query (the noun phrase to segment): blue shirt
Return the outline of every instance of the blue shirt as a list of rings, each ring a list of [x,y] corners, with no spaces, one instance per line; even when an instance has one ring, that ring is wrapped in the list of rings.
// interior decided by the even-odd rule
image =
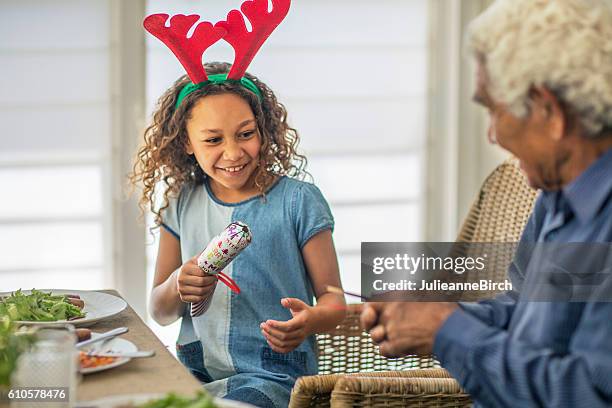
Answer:
[[[233,221],[240,221],[249,225],[253,240],[223,272],[233,278],[241,289],[241,294],[234,293],[221,283],[217,284],[209,309],[201,316],[191,318],[187,309],[183,317],[177,347],[177,356],[204,384],[208,391],[216,395],[237,399],[242,389],[256,390],[267,398],[261,405],[281,407],[288,405],[290,391],[297,377],[317,373],[317,363],[314,335],[309,338],[293,351],[285,354],[276,353],[268,345],[260,330],[260,323],[269,319],[286,321],[292,318],[291,313],[279,303],[283,297],[295,297],[312,306],[313,292],[301,251],[310,238],[322,231],[333,229],[334,221],[328,205],[318,188],[312,184],[282,176],[267,192],[264,199],[260,196],[237,203],[224,203],[214,196],[208,184],[186,186],[163,213],[163,226],[179,239],[183,263],[202,252],[211,239]]]
[[[442,364],[460,383],[479,405],[494,407],[523,407],[540,406],[563,407],[612,407],[612,302],[593,301],[579,302],[563,302],[529,301],[524,294],[539,270],[533,266],[530,252],[519,246],[509,272],[515,291],[484,302],[461,305],[442,326],[435,339],[434,352]],[[539,197],[521,239],[521,243],[612,242],[612,148],[594,163],[568,186],[557,192],[544,192]],[[608,277],[597,290],[608,294],[612,293],[612,285],[609,271]],[[585,252],[570,254],[574,259],[588,261]],[[612,257],[608,256],[605,261],[608,268],[612,267]]]

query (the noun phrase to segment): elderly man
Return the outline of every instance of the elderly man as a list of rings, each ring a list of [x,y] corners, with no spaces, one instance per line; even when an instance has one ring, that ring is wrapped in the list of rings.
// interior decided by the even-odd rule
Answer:
[[[498,0],[471,24],[468,37],[470,47],[478,62],[478,88],[473,99],[488,110],[491,120],[489,138],[516,156],[531,185],[542,190],[520,242],[553,245],[571,242],[612,243],[612,2],[608,0]],[[415,353],[434,353],[479,405],[525,407],[531,406],[576,407],[612,406],[612,296],[576,302],[537,302],[525,295],[526,282],[541,273],[529,253],[520,253],[520,248],[509,271],[518,291],[492,300],[469,304],[409,302],[368,303],[361,317],[363,325],[387,357]],[[612,294],[609,269],[608,274],[594,289],[602,294]],[[570,257],[587,260],[585,254],[578,251]],[[607,269],[612,266],[611,256],[604,262]]]

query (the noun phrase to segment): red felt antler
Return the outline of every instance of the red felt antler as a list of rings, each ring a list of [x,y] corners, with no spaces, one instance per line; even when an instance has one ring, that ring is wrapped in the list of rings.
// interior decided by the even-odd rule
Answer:
[[[187,38],[187,34],[190,28],[199,20],[200,16],[196,15],[174,15],[170,20],[170,26],[167,28],[165,24],[168,19],[168,14],[154,14],[149,16],[145,19],[143,24],[146,30],[163,42],[175,55],[185,69],[190,79],[195,84],[208,80],[206,72],[202,64],[202,57],[207,48],[214,44],[226,34],[226,30],[221,26],[217,27],[208,22],[202,22],[198,24],[190,38]]]
[[[227,31],[223,38],[235,49],[235,60],[227,79],[233,79],[238,80],[243,77],[249,65],[260,48],[273,31],[282,21],[288,13],[291,1],[289,0],[272,0],[273,11],[268,12],[268,0],[247,0],[242,4],[241,9],[244,14],[250,21],[252,28],[251,32],[247,31],[243,15],[237,10],[230,11],[227,17],[226,21],[221,21],[215,24],[215,28],[219,27]]]

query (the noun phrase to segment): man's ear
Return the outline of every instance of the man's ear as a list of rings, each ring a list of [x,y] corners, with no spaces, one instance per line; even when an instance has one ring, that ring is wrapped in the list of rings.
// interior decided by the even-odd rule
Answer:
[[[533,86],[528,94],[531,101],[531,106],[532,114],[544,124],[548,127],[550,137],[557,141],[562,139],[565,135],[567,123],[566,114],[559,100],[554,93],[544,86]]]

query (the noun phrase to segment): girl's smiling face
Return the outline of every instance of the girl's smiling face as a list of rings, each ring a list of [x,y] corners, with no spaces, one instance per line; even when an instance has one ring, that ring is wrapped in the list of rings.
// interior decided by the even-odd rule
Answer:
[[[196,103],[191,110],[186,126],[188,137],[186,152],[194,155],[199,165],[210,179],[210,185],[214,194],[221,200],[229,202],[237,202],[259,194],[254,182],[254,175],[259,163],[259,154],[261,146],[261,138],[259,133],[255,116],[249,104],[243,98],[231,93],[204,96]]]

